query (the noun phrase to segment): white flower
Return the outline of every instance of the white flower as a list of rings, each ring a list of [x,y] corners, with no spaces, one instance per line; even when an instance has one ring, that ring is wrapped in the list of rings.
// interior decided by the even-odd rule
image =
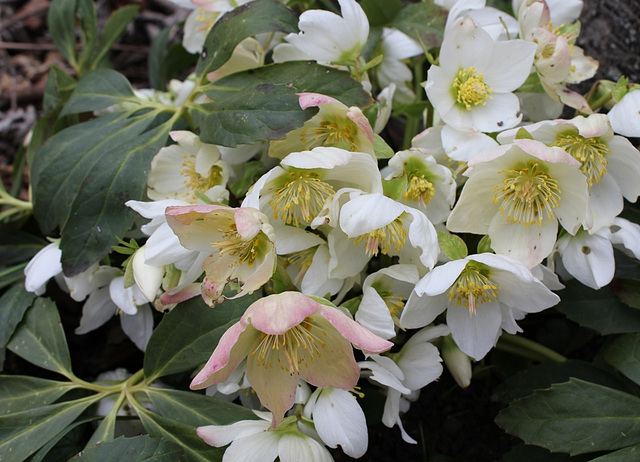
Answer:
[[[415,41],[402,32],[396,29],[384,28],[380,44],[383,57],[379,65],[374,68],[379,84],[383,88],[395,83],[396,89],[393,97],[395,101],[406,103],[411,103],[415,99],[415,95],[411,87],[413,75],[410,69],[403,61],[414,56],[417,56],[423,53],[422,47]]]
[[[640,137],[640,90],[635,90],[627,93],[607,114],[612,127],[615,132],[628,137]]]
[[[367,17],[360,5],[354,0],[338,0],[341,8],[341,16],[325,10],[307,10],[300,15],[298,26],[301,32],[297,34],[290,34],[284,39],[321,64],[335,64],[352,65],[357,61],[361,51],[367,40],[369,32],[369,25]]]
[[[536,140],[516,139],[513,143],[487,150],[475,156],[469,163],[470,168],[464,174],[470,178],[465,183],[462,193],[447,222],[447,228],[453,232],[469,232],[477,234],[488,234],[494,251],[520,260],[530,267],[534,267],[550,254],[556,241],[559,221],[570,234],[575,234],[580,226],[589,227],[591,218],[586,178],[579,169],[580,163],[559,147],[549,147]]]
[[[439,66],[431,66],[425,88],[430,101],[444,122],[458,129],[473,129],[485,132],[493,132],[514,126],[520,121],[518,97],[512,93],[522,84],[530,73],[536,46],[532,43],[520,40],[494,41],[489,34],[468,18],[462,18],[446,32],[441,49]]]
[[[450,9],[445,28],[447,30],[459,19],[465,15],[472,19],[475,23],[489,33],[494,40],[504,40],[518,35],[518,23],[516,19],[510,15],[496,8],[486,6],[486,0],[458,0],[447,9]]]
[[[261,420],[242,420],[230,425],[213,425],[197,427],[196,434],[208,444],[215,447],[222,447],[231,443],[223,455],[222,462],[273,462],[277,457],[282,462],[333,462],[333,459],[327,449],[312,438],[300,432],[294,419],[293,423],[290,418],[284,420],[274,429],[270,428],[272,418],[270,413],[266,412],[253,411]]]
[[[460,350],[460,349],[455,343],[450,335],[443,339],[441,350],[442,358],[447,368],[458,385],[462,388],[467,388],[470,384],[472,373],[471,358]]]
[[[25,287],[26,291],[36,293],[36,295],[41,295],[45,292],[47,282],[53,277],[62,273],[61,258],[62,254],[59,247],[59,240],[47,245],[34,255],[24,269],[25,279]]]
[[[523,264],[507,256],[484,253],[449,262],[432,270],[417,283],[414,292],[409,299],[400,319],[400,326],[407,328],[415,328],[424,326],[430,323],[441,313],[446,310],[446,319],[454,340],[463,352],[477,360],[483,358],[496,343],[503,329],[511,334],[521,331],[516,322],[516,317],[520,317],[525,313],[539,312],[558,303],[560,299],[531,274],[530,270]]]
[[[583,7],[583,0],[545,0],[545,6],[548,10],[549,17],[548,20],[556,26],[571,23],[579,18]],[[521,5],[527,1],[525,0],[512,0],[512,10],[517,13],[520,9]]]

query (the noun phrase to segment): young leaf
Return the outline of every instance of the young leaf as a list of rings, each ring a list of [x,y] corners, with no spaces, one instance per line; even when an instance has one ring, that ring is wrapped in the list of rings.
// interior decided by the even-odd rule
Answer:
[[[76,0],[53,0],[49,8],[48,19],[48,28],[54,43],[60,52],[68,62],[73,64],[76,62],[75,51],[76,42],[75,27],[75,20]]]
[[[250,144],[256,141],[284,138],[289,131],[300,126],[315,113],[311,110],[301,110],[298,93],[307,92],[318,92],[335,98],[349,106],[353,105],[363,107],[372,103],[371,97],[363,90],[361,84],[352,79],[348,73],[319,65],[313,62],[292,61],[284,63],[268,65],[263,67],[233,74],[217,80],[205,89],[205,93],[213,102],[200,105],[191,112],[195,125],[201,128],[200,138],[203,142],[232,147],[242,144]]]
[[[81,453],[69,460],[69,462],[81,462],[89,460],[93,462],[132,461],[159,462],[170,462],[182,460],[183,451],[181,447],[171,442],[162,439],[152,438],[147,435],[137,436],[138,437],[127,438],[121,437],[108,442],[86,447]]]
[[[616,338],[605,346],[601,353],[603,359],[613,366],[640,386],[640,334],[627,334]]]
[[[550,389],[537,391],[525,398],[514,402],[496,417],[496,423],[509,433],[519,437],[529,444],[535,444],[546,448],[554,452],[566,452],[572,455],[600,451],[619,449],[640,443],[640,399],[635,396],[578,379],[572,378],[569,382],[552,385]]]
[[[56,305],[53,301],[43,298],[38,298],[33,305],[27,312],[26,316],[16,330],[7,347],[13,352],[24,359],[42,368],[59,373],[68,377],[71,373],[71,362],[68,347]]]
[[[258,0],[240,6],[228,12],[215,23],[206,38],[201,56],[196,69],[197,76],[216,70],[228,61],[237,45],[244,39],[261,33],[274,32],[292,33],[298,31],[297,25],[298,20],[294,13],[281,2],[274,0]]]
[[[468,250],[466,244],[459,236],[445,232],[437,231],[438,241],[442,252],[451,260],[456,260],[464,258],[468,255]]]
[[[73,114],[83,112],[90,112],[102,109],[130,98],[134,98],[133,90],[128,80],[121,74],[111,69],[99,69],[88,73],[79,81],[68,102],[62,111],[61,115]]]
[[[71,389],[74,385],[70,382],[63,382],[26,376],[0,376],[0,415],[6,415],[44,406],[50,404]]]
[[[111,14],[104,27],[100,36],[96,47],[91,57],[91,61],[86,67],[90,69],[94,69],[98,67],[113,45],[120,37],[124,32],[129,23],[133,20],[139,9],[138,5],[130,5],[120,8]]]
[[[144,368],[145,376],[149,379],[190,370],[204,363],[209,358],[221,336],[227,329],[240,318],[248,306],[258,298],[257,294],[243,296],[239,299],[227,300],[213,309],[207,306],[200,297],[195,298],[183,303],[166,315],[154,331],[149,341],[144,360]]]

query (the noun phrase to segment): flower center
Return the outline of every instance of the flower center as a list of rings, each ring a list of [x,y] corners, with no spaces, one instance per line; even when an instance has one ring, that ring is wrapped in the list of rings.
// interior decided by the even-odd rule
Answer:
[[[197,23],[196,30],[205,32],[211,29],[216,21],[220,14],[219,12],[211,12],[200,6],[197,11],[196,22]]]
[[[304,128],[301,133],[301,141],[307,144],[309,149],[319,146],[325,146],[338,145],[347,149],[356,150],[356,142],[357,126],[349,119],[345,118],[342,120],[323,120],[318,123],[317,126]]]
[[[248,240],[243,240],[238,232],[235,224],[231,224],[231,229],[223,233],[224,240],[212,243],[212,246],[218,248],[220,257],[228,255],[237,258],[238,263],[245,263],[249,266],[253,265],[256,259],[261,253],[261,249],[269,242],[268,238],[264,233],[260,232],[253,238]]]
[[[538,163],[530,161],[527,168],[503,170],[499,172],[505,174],[503,185],[495,185],[494,190],[494,198],[492,203],[500,203],[499,209],[502,215],[506,215],[507,222],[529,225],[536,224],[541,225],[545,219],[550,222],[554,220],[553,209],[559,205],[561,194],[557,181],[539,168]]]
[[[308,173],[295,170],[290,172],[288,178],[285,180],[284,185],[275,191],[270,203],[272,207],[274,217],[283,220],[285,224],[292,224],[297,227],[300,222],[308,224],[314,219],[323,208],[325,203],[328,198],[332,197],[335,192],[332,186],[320,179],[318,174],[314,173]]]
[[[608,146],[597,138],[586,138],[577,134],[559,134],[551,145],[562,148],[573,157],[577,160],[581,162],[581,170],[587,179],[588,186],[591,187],[594,183],[598,183],[606,173],[608,161],[607,157],[610,153]]]
[[[498,288],[496,283],[492,282],[489,278],[491,272],[489,266],[471,260],[451,287],[447,295],[449,302],[455,302],[456,306],[462,305],[469,309],[470,315],[474,315],[478,304],[489,303],[498,295]]]
[[[484,74],[477,74],[474,67],[459,70],[457,77],[454,79],[453,88],[457,102],[463,105],[468,110],[477,105],[486,105],[486,98],[491,98],[493,91],[488,85],[484,83]]]
[[[311,266],[317,247],[312,247],[310,248],[298,251],[280,257],[285,267],[294,266],[298,266],[298,271],[292,282],[297,286],[299,286],[307,271]]]
[[[326,342],[321,339],[319,333],[326,337],[327,331],[314,324],[311,318],[307,317],[299,324],[286,331],[285,333],[276,335],[263,333],[260,342],[250,355],[256,356],[258,365],[268,368],[276,366],[287,371],[291,374],[298,373],[315,361],[315,357],[321,357],[321,350],[326,346]]]
[[[378,254],[378,248],[383,254],[387,254],[393,245],[396,252],[402,248],[406,240],[408,232],[403,226],[401,215],[389,224],[359,236],[354,240],[354,244],[358,245],[366,239],[366,252],[369,257],[374,256]]]
[[[196,172],[194,161],[185,157],[182,163],[182,169],[179,171],[184,178],[183,182],[187,188],[193,191],[204,193],[213,187],[222,183],[221,169],[218,165],[213,165],[206,176],[203,176]]]
[[[383,300],[387,306],[395,324],[399,324],[399,319],[408,297],[404,297],[400,294],[396,294],[380,281],[375,281],[372,286]]]
[[[432,183],[426,179],[424,175],[417,173],[413,173],[409,175],[409,184],[407,189],[403,195],[404,200],[418,202],[420,205],[425,206],[429,204],[435,193],[435,189]]]

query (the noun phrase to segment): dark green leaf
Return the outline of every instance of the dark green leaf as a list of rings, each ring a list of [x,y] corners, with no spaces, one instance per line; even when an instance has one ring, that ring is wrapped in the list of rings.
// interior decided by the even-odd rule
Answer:
[[[640,280],[632,278],[615,278],[610,285],[610,286],[613,291],[620,299],[625,304],[633,308],[640,309]]]
[[[130,98],[134,97],[133,90],[128,80],[121,74],[111,69],[100,69],[88,72],[78,83],[68,102],[62,111],[61,115],[73,114],[83,112],[89,112],[102,109]]]
[[[362,0],[361,5],[366,14],[370,24],[370,26],[384,26],[389,24],[402,8],[402,2],[399,0]]]
[[[228,61],[237,45],[244,39],[261,33],[274,32],[292,33],[298,31],[297,25],[298,21],[296,15],[281,2],[274,0],[258,0],[240,6],[228,12],[216,22],[206,37],[201,58],[197,65],[196,72],[198,76],[216,70]]]
[[[29,460],[29,462],[34,462],[66,460],[76,455],[84,448],[86,441],[84,437],[85,429],[81,427],[100,419],[102,417],[94,415],[80,419],[65,427],[60,431],[34,454]]]
[[[148,388],[146,392],[155,408],[161,414],[188,425],[199,426],[215,424],[220,425],[227,425],[240,420],[250,420],[258,418],[254,413],[245,407],[199,393],[159,388]]]
[[[640,386],[640,334],[627,334],[616,338],[605,346],[601,353],[603,359],[616,368],[626,376]]]
[[[53,41],[60,52],[69,63],[75,63],[75,47],[76,43],[75,26],[75,20],[76,0],[53,0],[49,8],[48,19],[48,28]]]
[[[87,66],[90,57],[96,45],[97,41],[98,26],[97,21],[97,14],[95,5],[92,0],[77,0],[77,15],[79,20],[80,28],[82,35],[82,50],[78,59],[80,68],[79,73],[81,74],[86,71],[92,69]]]
[[[597,290],[590,289],[574,279],[566,282],[566,288],[559,293],[562,301],[556,308],[570,319],[582,326],[590,328],[602,334],[606,334],[640,332],[640,311],[623,304],[608,286]]]
[[[57,66],[52,66],[49,72],[46,83],[43,101],[43,110],[45,114],[48,114],[68,99],[76,85],[76,80]]]
[[[139,412],[139,416],[145,428],[151,436],[179,445],[184,451],[184,456],[179,460],[189,462],[212,462],[221,461],[223,450],[209,446],[201,439],[196,435],[196,428],[159,415],[151,412],[143,408],[137,408]]]
[[[173,77],[181,70],[193,66],[197,63],[198,56],[190,53],[185,50],[181,43],[174,43],[169,46],[169,39],[174,27],[166,27],[152,42],[148,60],[149,74],[149,78],[152,88],[159,90],[165,90],[168,80]]]
[[[612,369],[602,366],[577,360],[570,360],[560,364],[546,363],[537,365],[517,373],[507,379],[494,390],[492,399],[507,403],[515,399],[522,398],[531,394],[536,390],[549,388],[552,384],[565,382],[573,377],[629,393],[635,393],[635,388],[632,383],[626,380]]]
[[[123,114],[112,113],[66,129],[52,137],[39,152],[32,167],[32,185],[34,193],[34,212],[44,233],[48,233],[58,226],[62,228],[61,248],[63,269],[68,277],[77,274],[105,256],[132,225],[135,214],[124,205],[127,200],[142,200],[151,159],[164,144],[171,125],[166,123],[147,131],[154,117],[146,116],[130,118]]]
[[[97,67],[110,50],[114,43],[118,40],[137,13],[139,8],[137,5],[129,5],[120,8],[111,14],[104,27],[95,49],[91,58],[91,62],[89,68],[93,69]]]
[[[547,450],[538,446],[526,445],[520,445],[514,447],[507,453],[503,457],[499,462],[586,462],[592,458],[589,456],[581,456],[571,457],[567,454],[557,453],[551,453]]]
[[[521,438],[528,444],[535,444],[546,448],[553,452],[566,452],[572,455],[599,451],[619,449],[640,443],[640,399],[632,395],[578,379],[572,378],[569,382],[553,385],[549,390],[538,390],[532,395],[514,402],[496,417],[497,424],[508,432]]]
[[[251,295],[245,295],[239,299],[227,300],[214,308],[207,306],[199,296],[181,304],[165,316],[153,333],[149,341],[144,361],[145,376],[149,379],[190,370],[206,362],[216,346],[222,334],[241,317],[248,306],[258,298],[258,293]]]
[[[16,263],[28,261],[32,257],[46,245],[47,241],[28,233],[17,230],[0,230],[0,260],[3,266],[10,265]]]
[[[232,185],[229,188],[232,193],[238,198],[242,197],[261,175],[261,170],[265,165],[260,161],[251,161],[243,164],[242,177]]]
[[[16,330],[7,347],[13,352],[24,359],[38,366],[67,376],[71,375],[71,361],[64,333],[55,303],[48,299],[38,298],[27,312],[26,316]]]
[[[36,295],[25,290],[23,283],[17,283],[2,295],[0,299],[0,371],[3,366],[5,349],[16,328],[22,319],[27,309],[31,306]],[[0,392],[0,401],[3,395]]]
[[[39,407],[50,404],[68,391],[74,385],[69,382],[62,382],[26,376],[0,376],[0,415],[6,415]]]
[[[89,446],[74,458],[70,459],[70,462],[91,462],[134,461],[157,462],[171,462],[180,460],[183,453],[182,447],[167,440],[152,438],[146,435],[129,438],[121,437],[109,442],[103,443],[99,445]]]
[[[307,92],[316,92],[336,98],[348,106],[366,106],[372,103],[370,96],[363,90],[361,84],[352,79],[346,72],[322,66],[312,62],[296,61],[270,65],[230,75],[211,84],[205,92],[213,102],[200,105],[192,113],[195,124],[201,129],[200,135],[203,142],[233,147],[239,144],[250,144],[256,141],[284,138],[289,131],[300,126],[314,114],[314,110],[301,110],[298,93]]]
[[[640,444],[624,448],[608,454],[596,458],[591,460],[590,462],[628,462],[640,459]]]
[[[431,2],[409,3],[396,15],[391,24],[391,26],[398,29],[416,41],[421,42],[428,48],[439,47],[441,43],[441,39],[443,35],[447,15],[447,11]]]
[[[92,397],[75,401],[65,402],[41,407],[26,411],[0,416],[0,460],[13,461],[21,461],[36,451],[54,437],[65,427],[70,424],[89,406],[97,399]]]
[[[23,263],[6,268],[0,268],[0,289],[6,287],[15,283],[20,280],[24,279],[24,269],[28,263]]]

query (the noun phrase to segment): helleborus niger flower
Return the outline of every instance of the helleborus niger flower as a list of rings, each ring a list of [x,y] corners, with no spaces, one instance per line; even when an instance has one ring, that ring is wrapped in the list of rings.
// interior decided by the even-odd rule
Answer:
[[[513,143],[486,150],[474,157],[469,163],[469,168],[464,174],[468,177],[458,201],[447,220],[447,229],[452,232],[468,232],[478,234],[489,234],[493,251],[522,261],[532,269],[552,252],[558,232],[558,221],[569,234],[575,234],[581,226],[588,228],[591,224],[587,181],[580,169],[580,163],[561,148],[547,146],[539,141],[517,138]]]
[[[484,132],[494,132],[515,126],[520,121],[518,97],[512,93],[522,85],[530,73],[536,47],[533,43],[520,40],[494,41],[489,34],[467,17],[458,20],[445,34],[440,52],[440,65],[430,67],[425,88],[428,97],[443,121],[457,129],[472,129]]]
[[[289,131],[283,140],[272,140],[269,149],[269,155],[281,159],[293,152],[307,151],[319,146],[332,146],[352,151],[369,153],[375,161],[373,130],[368,120],[360,108],[354,106],[350,108],[332,97],[314,93],[300,93],[299,98],[299,104],[302,109],[313,107],[318,107],[318,113],[310,119],[304,123],[302,127]]]
[[[393,96],[394,101],[408,104],[414,101],[415,95],[411,87],[413,76],[411,71],[405,62],[409,58],[423,54],[422,46],[414,40],[402,32],[396,29],[384,28],[380,44],[382,56],[382,60],[379,65],[374,68],[375,74],[380,87],[384,88],[395,83],[396,90]]]
[[[166,213],[167,222],[178,237],[182,246],[188,249],[209,253],[203,264],[205,275],[201,288],[203,298],[208,305],[213,306],[226,298],[221,294],[228,282],[238,282],[240,291],[231,298],[236,298],[258,289],[270,279],[275,267],[276,259],[274,231],[267,218],[262,212],[253,208],[235,208],[219,205],[193,205],[195,206],[168,207]]]
[[[214,145],[202,143],[197,135],[188,131],[174,131],[169,134],[176,144],[161,148],[152,161],[148,181],[147,195],[152,200],[175,199],[194,204],[198,202],[198,195],[207,196],[213,203],[228,199],[228,192],[225,188],[229,175],[229,168],[221,158],[220,150]]]
[[[40,295],[44,294],[47,282],[53,277],[62,274],[62,268],[61,261],[62,253],[59,247],[59,239],[44,247],[34,255],[24,269],[25,279],[25,290]]]
[[[607,116],[603,114],[593,114],[586,117],[578,116],[570,120],[545,121],[527,126],[526,131],[535,139],[548,145],[560,147],[581,163],[581,170],[586,177],[589,190],[591,210],[593,217],[592,229],[597,230],[609,224],[623,210],[624,198],[631,202],[635,202],[640,194],[640,153],[625,137],[615,135],[608,122]],[[515,128],[498,136],[500,142],[511,141],[516,134]]]
[[[332,387],[349,390],[356,385],[359,377],[359,369],[355,361],[351,344],[368,353],[378,353],[391,348],[391,343],[374,335],[327,301],[295,292],[284,292],[262,298],[252,304],[237,323],[230,327],[222,336],[217,347],[203,369],[196,375],[191,384],[191,389],[200,389],[226,380],[241,362],[246,358],[248,379],[263,405],[273,413],[273,427],[277,425],[294,402],[298,380],[301,379],[316,387]]]
[[[400,319],[400,326],[407,328],[417,328],[429,324],[441,313],[446,310],[446,319],[454,340],[464,353],[477,360],[483,358],[496,343],[503,329],[512,334],[522,331],[515,322],[527,313],[538,312],[557,304],[560,299],[537,279],[523,263],[505,256],[486,253],[468,256],[463,259],[451,261],[433,269],[419,281],[407,303]]]
[[[627,93],[623,97],[607,114],[611,125],[614,131],[619,134],[630,137],[640,137],[640,90],[635,90]]]
[[[333,462],[333,458],[323,445],[300,431],[295,415],[288,418],[275,428],[271,428],[271,413],[253,410],[260,420],[242,420],[229,425],[211,425],[198,427],[196,433],[203,441],[212,446],[217,447],[229,446],[225,451],[221,462],[247,462],[251,461],[268,462],[273,462],[277,459],[282,462]]]
[[[304,11],[300,16],[298,26],[301,31],[297,34],[286,35],[285,40],[319,63],[323,64],[352,65],[356,64],[369,35],[369,23],[367,17],[362,8],[355,0],[338,0],[341,10],[342,17],[330,11],[317,9]]]

